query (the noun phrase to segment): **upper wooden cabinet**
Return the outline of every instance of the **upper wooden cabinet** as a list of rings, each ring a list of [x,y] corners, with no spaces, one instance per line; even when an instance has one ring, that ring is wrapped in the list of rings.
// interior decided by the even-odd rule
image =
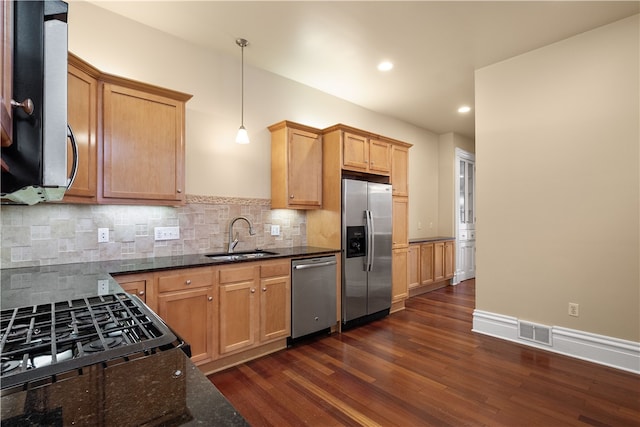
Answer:
[[[322,138],[319,130],[288,121],[284,121],[268,127],[271,132],[271,174],[271,207],[275,209],[317,209],[322,207]]]
[[[388,176],[391,171],[391,144],[362,135],[350,132],[344,132],[342,144],[342,168],[346,170]]]
[[[184,203],[184,159],[185,153],[184,128],[185,104],[190,95],[110,75],[101,72],[71,53],[68,59],[68,120],[78,144],[79,160],[77,176],[72,186],[65,195],[64,202],[73,203],[130,204],[161,205],[179,205]],[[71,169],[71,152],[67,163]]]
[[[391,180],[393,196],[408,196],[408,147],[394,144],[392,147],[391,156],[392,161],[391,174]]]
[[[97,199],[97,146],[98,124],[98,71],[72,54],[68,56],[68,89],[67,120],[73,132],[78,148],[78,167],[76,177],[72,185],[65,194],[63,201],[73,203],[95,203]],[[69,173],[72,167],[72,151],[68,149],[68,157],[67,162]]]
[[[184,203],[184,157],[185,153],[184,136],[185,101],[191,96],[167,90],[121,79],[109,79],[103,86],[103,137],[101,166],[102,176],[101,200],[111,203],[134,203],[175,205]]]
[[[2,23],[2,41],[0,55],[0,68],[1,72],[0,83],[0,94],[1,98],[0,107],[1,145],[4,147],[12,144],[12,109],[11,102],[13,93],[12,89],[13,81],[13,1],[3,1],[0,7],[0,23]]]

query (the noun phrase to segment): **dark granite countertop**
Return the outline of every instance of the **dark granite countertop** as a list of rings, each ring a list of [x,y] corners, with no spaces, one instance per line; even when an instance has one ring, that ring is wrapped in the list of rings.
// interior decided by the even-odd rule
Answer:
[[[444,241],[455,240],[455,237],[445,236],[437,236],[435,237],[411,238],[409,240],[409,244],[422,243],[427,243],[437,241]]]
[[[300,247],[267,249],[275,254],[266,254],[259,258],[230,261],[214,261],[202,254],[165,257],[150,259],[139,259],[29,267],[0,270],[1,310],[96,296],[109,293],[124,292],[112,275],[120,274],[150,272],[173,269],[269,260],[269,259],[311,257],[336,253],[341,250],[306,246]],[[227,400],[180,349],[180,358],[185,360],[186,382],[186,406],[190,415],[173,425],[195,425],[246,426],[246,422],[235,410]],[[140,372],[131,365],[134,371],[124,376],[122,389],[128,389],[127,380],[133,385],[141,379]]]

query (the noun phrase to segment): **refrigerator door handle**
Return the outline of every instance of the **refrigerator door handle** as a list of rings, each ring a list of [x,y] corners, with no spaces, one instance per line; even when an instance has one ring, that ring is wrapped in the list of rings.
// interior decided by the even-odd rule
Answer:
[[[366,210],[365,212],[367,228],[367,252],[366,271],[372,271],[375,251],[374,242],[374,223],[372,213],[370,210]]]

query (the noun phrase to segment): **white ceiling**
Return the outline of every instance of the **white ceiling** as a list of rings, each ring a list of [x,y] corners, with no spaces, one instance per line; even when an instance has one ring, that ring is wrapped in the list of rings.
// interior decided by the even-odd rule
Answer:
[[[640,1],[500,1],[496,2],[428,1],[324,1],[320,2],[302,1],[119,1],[93,0],[96,5],[212,50],[240,57],[240,49],[235,43],[235,38],[246,38],[250,44],[245,50],[245,64],[269,71],[344,99],[366,108],[413,124],[440,134],[452,131],[470,137],[474,137],[474,110],[463,116],[456,111],[461,104],[474,105],[474,70],[640,12]],[[396,65],[392,71],[382,74],[375,67],[382,60],[390,60]]]

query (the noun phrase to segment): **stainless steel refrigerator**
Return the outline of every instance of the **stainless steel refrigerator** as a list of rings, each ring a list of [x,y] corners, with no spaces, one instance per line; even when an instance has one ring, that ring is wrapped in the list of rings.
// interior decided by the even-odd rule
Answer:
[[[391,185],[343,178],[342,183],[342,315],[343,325],[347,327],[387,315],[391,306],[392,270],[391,266],[392,250],[392,196]]]

